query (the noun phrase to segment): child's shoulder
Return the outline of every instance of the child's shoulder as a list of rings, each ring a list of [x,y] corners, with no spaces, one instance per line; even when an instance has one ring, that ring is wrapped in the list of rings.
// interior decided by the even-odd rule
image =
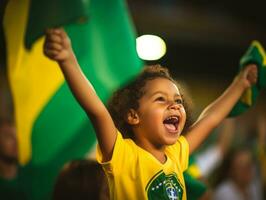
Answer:
[[[166,148],[166,152],[168,152],[175,155],[182,154],[186,155],[186,153],[188,157],[189,151],[189,145],[186,138],[184,136],[180,136],[176,142],[175,144],[167,146]]]

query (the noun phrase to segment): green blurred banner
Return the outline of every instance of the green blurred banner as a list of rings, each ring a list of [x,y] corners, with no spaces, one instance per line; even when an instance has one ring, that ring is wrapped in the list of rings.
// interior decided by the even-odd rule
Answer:
[[[29,49],[37,39],[41,37],[44,33],[47,28],[59,26],[63,26],[73,22],[78,22],[83,23],[88,20],[89,12],[89,6],[90,0],[56,0],[52,1],[42,0],[31,0],[30,2],[29,11],[25,39],[25,46]]]
[[[101,99],[105,102],[112,92],[114,90],[132,78],[140,71],[142,64],[136,53],[135,41],[136,37],[132,22],[129,15],[126,3],[122,0],[91,0],[90,2],[81,0],[69,1],[57,0],[51,1],[23,0],[25,1],[9,0],[5,13],[4,24],[4,30],[6,38],[7,54],[7,63],[9,79],[13,96],[18,137],[20,163],[24,166],[21,170],[21,177],[19,181],[23,184],[29,199],[49,199],[55,179],[59,170],[66,161],[83,157],[94,148],[96,141],[93,129],[88,118],[73,97],[56,63],[45,57],[42,52],[44,38],[40,37],[47,27],[55,27],[67,24],[65,28],[72,42],[73,48],[79,63],[85,74],[92,83]],[[90,14],[89,20],[82,23],[74,23],[87,17],[88,10]],[[31,48],[27,50],[24,44]]]
[[[262,46],[258,41],[253,41],[247,51],[244,55],[240,60],[240,70],[244,68],[247,65],[253,63],[251,64],[256,64],[258,68],[258,81],[256,85],[254,85],[243,94],[241,98],[234,107],[230,113],[229,116],[230,117],[238,116],[247,110],[252,106],[254,105],[257,99],[258,94],[261,89],[266,87],[266,54],[263,47]]]

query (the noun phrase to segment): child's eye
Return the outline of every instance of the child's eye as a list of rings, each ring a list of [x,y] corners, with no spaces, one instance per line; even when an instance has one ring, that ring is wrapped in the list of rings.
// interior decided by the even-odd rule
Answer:
[[[161,102],[165,101],[165,98],[163,97],[159,97],[154,100],[158,101],[162,101]]]
[[[183,100],[181,99],[177,99],[174,101],[178,104],[183,104]]]

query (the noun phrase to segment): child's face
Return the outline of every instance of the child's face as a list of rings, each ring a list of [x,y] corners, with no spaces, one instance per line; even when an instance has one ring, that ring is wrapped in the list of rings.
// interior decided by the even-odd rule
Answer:
[[[181,95],[176,85],[171,81],[167,79],[163,78],[157,78],[147,82],[144,88],[144,94],[139,101],[139,108],[137,111],[139,118],[139,130],[141,130],[141,137],[143,137],[152,144],[159,147],[163,145],[170,145],[175,143],[180,135],[184,127],[186,119],[186,113],[182,103]]]

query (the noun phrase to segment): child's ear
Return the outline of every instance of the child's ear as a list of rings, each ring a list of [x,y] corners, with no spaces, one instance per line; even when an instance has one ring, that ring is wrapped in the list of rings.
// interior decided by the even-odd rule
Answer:
[[[137,113],[134,109],[130,109],[127,114],[126,118],[127,122],[131,125],[135,125],[139,123],[139,117]]]

